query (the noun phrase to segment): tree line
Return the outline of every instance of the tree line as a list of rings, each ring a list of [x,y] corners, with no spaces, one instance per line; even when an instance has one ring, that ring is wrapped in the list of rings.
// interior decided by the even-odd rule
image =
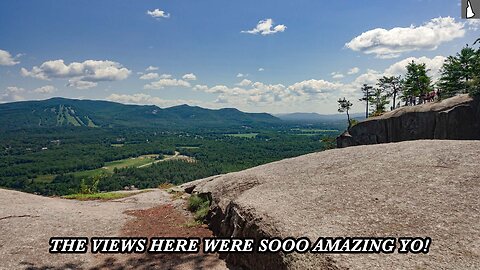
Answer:
[[[393,110],[401,106],[412,106],[424,103],[447,98],[460,94],[470,94],[472,97],[480,95],[480,49],[474,49],[468,45],[455,55],[447,57],[440,71],[441,76],[435,83],[428,73],[429,70],[425,63],[417,63],[413,60],[406,67],[406,74],[402,76],[384,76],[378,80],[376,85],[365,84],[361,87],[362,97],[359,101],[366,103],[366,117],[378,116],[386,112],[388,104],[393,104],[389,109]],[[346,112],[349,125],[349,129],[352,125],[349,113],[354,104],[345,98],[338,99],[338,111],[342,113]],[[480,39],[473,44],[480,42]]]

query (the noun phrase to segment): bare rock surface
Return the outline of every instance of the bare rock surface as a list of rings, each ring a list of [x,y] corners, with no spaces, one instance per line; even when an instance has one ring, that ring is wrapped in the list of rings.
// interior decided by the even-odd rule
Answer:
[[[415,106],[406,106],[384,114],[378,117],[372,117],[354,126],[348,131],[337,138],[337,148],[352,146],[405,141],[409,140],[428,139],[445,139],[466,140],[470,139],[480,140],[480,99],[475,100],[467,95],[460,95],[437,102],[432,102]]]
[[[85,254],[49,254],[49,237],[117,237],[124,236],[123,232],[127,230],[134,231],[136,236],[163,236],[158,232],[152,231],[153,227],[164,228],[163,234],[177,235],[180,229],[195,233],[195,231],[171,222],[166,225],[166,217],[174,215],[181,216],[181,201],[173,201],[169,194],[163,190],[155,189],[128,197],[111,201],[79,201],[45,197],[14,191],[0,189],[0,269],[164,269],[167,262],[169,269],[197,269],[199,265],[207,263],[213,269],[226,269],[225,263],[217,258],[189,257],[178,257],[129,256],[122,254],[112,257],[105,255],[94,255],[89,252]],[[138,211],[146,211],[153,214],[137,218],[127,213],[134,213]],[[166,209],[170,212],[159,212],[154,209]],[[166,230],[174,227],[176,231]],[[141,224],[153,224],[148,227]]]
[[[280,161],[239,172],[204,179],[187,184],[182,187],[213,199],[210,226],[219,237],[307,237],[314,241],[319,237],[432,237],[429,254],[295,254],[231,254],[227,256],[227,261],[253,269],[480,269],[480,141],[412,141],[406,142],[335,149]]]

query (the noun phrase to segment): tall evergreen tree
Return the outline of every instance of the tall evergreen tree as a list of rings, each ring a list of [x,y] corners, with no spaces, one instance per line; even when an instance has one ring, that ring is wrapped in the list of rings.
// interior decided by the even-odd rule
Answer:
[[[407,73],[406,73],[403,85],[404,88],[403,93],[403,98],[406,105],[416,105],[416,98],[428,94],[432,89],[432,82],[431,78],[427,75],[427,71],[425,63],[417,64],[413,61],[407,65]]]
[[[367,85],[369,84],[364,84],[361,89],[363,96],[360,100],[361,101],[365,101],[366,103],[366,118],[370,117],[369,116],[369,102],[371,98],[370,99],[371,92],[373,88],[374,87]]]
[[[372,109],[373,113],[371,115],[376,116],[380,115],[386,111],[386,105],[389,103],[388,98],[388,93],[384,90],[386,89],[382,88],[376,87],[378,88],[374,88],[372,93],[370,97],[370,102]]]
[[[475,79],[478,75],[480,70],[479,64],[480,66],[479,52],[475,50],[467,45],[467,46],[454,56],[449,56],[445,61],[441,71],[442,76],[441,77],[438,84],[442,91],[442,95],[446,97],[450,97],[460,93],[470,93],[470,88],[475,87]]]
[[[475,57],[475,62],[473,71],[473,77],[471,81],[469,83],[469,94],[476,97],[480,96],[480,48],[475,51],[476,56]],[[478,41],[479,43],[480,39],[477,39],[474,44],[475,45]]]
[[[393,103],[391,107],[392,110],[396,108],[396,99],[400,94],[402,91],[402,81],[401,76],[382,76],[384,77],[380,78],[377,85],[384,90],[388,97],[392,97],[392,103]]]

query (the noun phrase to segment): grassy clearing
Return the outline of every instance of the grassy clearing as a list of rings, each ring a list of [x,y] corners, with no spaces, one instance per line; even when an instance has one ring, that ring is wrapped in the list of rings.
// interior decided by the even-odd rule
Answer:
[[[57,176],[55,175],[41,175],[37,176],[34,180],[34,182],[39,183],[51,183],[54,179]]]
[[[179,146],[176,148],[181,149],[188,149],[186,150],[191,149],[200,149],[200,147],[198,146]]]
[[[327,133],[332,132],[330,133],[339,132],[339,130],[330,129],[332,130],[324,129],[300,129],[296,128],[298,129],[292,129],[292,131],[296,131],[304,133]]]
[[[133,167],[137,167],[154,162],[157,155],[143,155],[145,156],[140,156],[136,158],[129,158],[121,160],[114,161],[106,163],[104,167],[102,169],[106,170],[110,172],[113,172],[114,168],[121,169],[119,168]]]
[[[244,138],[254,138],[259,134],[257,133],[240,133],[236,134],[224,134],[224,135],[229,137]]]
[[[122,147],[125,145],[123,144],[111,144],[112,147]]]
[[[107,192],[103,193],[83,194],[74,194],[63,196],[62,198],[68,199],[81,200],[113,200],[128,197],[142,193],[146,192],[148,191],[141,191],[137,192]]]
[[[143,155],[145,156],[140,156],[136,158],[130,158],[109,162],[106,163],[104,167],[92,170],[83,171],[75,172],[72,174],[79,178],[89,177],[105,174],[112,174],[115,168],[119,169],[129,167],[137,167],[154,162],[157,155]]]
[[[80,178],[88,178],[108,174],[106,175],[112,174],[115,168],[119,169],[129,167],[140,167],[144,165],[151,164],[155,162],[155,158],[159,155],[145,155],[134,158],[130,158],[109,162],[105,163],[105,166],[101,168],[91,170],[79,171],[71,173],[73,176]],[[36,182],[51,183],[56,176],[56,175],[40,175],[33,180]]]
[[[100,169],[88,170],[84,171],[80,171],[72,173],[75,177],[82,178],[88,178],[105,174],[109,174],[111,173],[102,168],[98,168]]]

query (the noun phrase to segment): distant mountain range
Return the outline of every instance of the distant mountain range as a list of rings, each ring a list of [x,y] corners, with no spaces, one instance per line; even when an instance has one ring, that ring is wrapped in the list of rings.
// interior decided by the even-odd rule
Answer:
[[[160,127],[177,128],[200,127],[206,128],[211,127],[228,127],[245,125],[250,126],[262,126],[283,123],[280,119],[266,113],[245,113],[233,108],[214,110],[183,105],[163,109],[152,105],[128,105],[106,101],[80,100],[61,98],[53,98],[46,100],[17,102],[0,104],[0,130],[6,130],[39,127],[78,126],[101,127]]]
[[[79,126],[98,127],[144,127],[175,128],[194,128],[237,127],[242,126],[261,127],[284,124],[286,122],[318,124],[345,121],[347,115],[341,114],[324,115],[315,113],[295,113],[271,115],[266,113],[245,113],[233,108],[214,110],[194,106],[182,105],[163,109],[153,105],[128,105],[114,102],[97,100],[81,100],[62,98],[52,98],[47,100],[15,102],[0,104],[0,130],[10,130],[26,128],[45,127]],[[352,118],[364,119],[363,113],[352,114]]]
[[[330,114],[332,115],[313,113],[291,113],[287,114],[275,114],[276,117],[280,119],[285,121],[298,122],[305,122],[316,123],[325,122],[342,121],[346,121],[347,118],[346,114]],[[365,119],[365,113],[355,113],[350,115],[354,119],[360,120]]]

